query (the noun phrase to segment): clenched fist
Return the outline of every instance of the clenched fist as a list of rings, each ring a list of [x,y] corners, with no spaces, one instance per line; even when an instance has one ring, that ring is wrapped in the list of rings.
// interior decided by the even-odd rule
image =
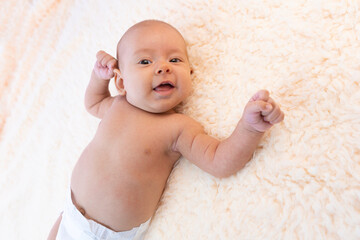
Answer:
[[[117,60],[113,57],[107,53],[103,51],[99,51],[96,55],[97,60],[94,66],[94,72],[97,76],[98,78],[108,80],[114,77],[114,73],[113,71],[116,67],[117,69]]]
[[[268,90],[261,90],[255,94],[250,100],[247,104],[244,111],[242,119],[245,126],[247,130],[259,132],[264,132],[274,125],[284,120],[284,114],[280,108],[270,96]]]

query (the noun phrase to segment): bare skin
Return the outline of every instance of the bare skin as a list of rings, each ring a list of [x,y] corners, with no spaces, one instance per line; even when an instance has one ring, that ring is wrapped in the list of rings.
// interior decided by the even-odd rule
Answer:
[[[147,21],[136,25],[127,32],[118,45],[118,60],[101,50],[97,55],[97,59],[85,97],[86,108],[93,115],[102,119],[95,136],[83,152],[73,171],[71,182],[74,204],[85,217],[93,220],[115,231],[126,231],[138,226],[153,216],[172,168],[178,159],[183,156],[205,171],[219,178],[227,177],[242,169],[250,159],[265,131],[273,125],[282,121],[285,116],[266,90],[262,90],[255,94],[246,106],[242,117],[232,135],[223,142],[207,135],[199,123],[187,116],[175,112],[173,108],[185,99],[191,93],[191,69],[188,60],[184,40],[174,28],[162,22]],[[112,97],[108,89],[109,80],[114,76],[119,95]]]
[[[50,240],[55,240],[56,238],[59,226],[62,219],[62,215],[60,215],[54,224],[51,230],[50,231],[49,235],[47,239]]]

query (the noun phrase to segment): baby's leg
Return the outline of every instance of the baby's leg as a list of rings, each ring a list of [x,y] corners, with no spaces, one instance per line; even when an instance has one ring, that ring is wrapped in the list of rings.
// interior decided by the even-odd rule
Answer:
[[[48,240],[55,240],[57,235],[60,223],[62,218],[62,214],[60,214],[60,215],[53,226],[51,230],[47,239]]]

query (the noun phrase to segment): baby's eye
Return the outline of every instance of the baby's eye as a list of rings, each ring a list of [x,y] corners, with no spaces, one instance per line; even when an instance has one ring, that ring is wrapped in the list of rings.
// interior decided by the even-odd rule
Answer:
[[[181,62],[182,61],[178,58],[174,58],[170,60],[170,62],[177,63],[177,62]]]
[[[144,60],[139,61],[139,64],[146,65],[151,63],[151,61],[146,59],[142,59]]]

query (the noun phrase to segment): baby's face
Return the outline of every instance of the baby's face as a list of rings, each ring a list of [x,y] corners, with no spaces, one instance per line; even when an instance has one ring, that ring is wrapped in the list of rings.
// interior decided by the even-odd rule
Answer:
[[[151,23],[137,27],[129,32],[119,45],[118,53],[121,76],[124,82],[124,88],[126,92],[126,99],[131,104],[146,111],[156,113],[166,112],[172,109],[186,98],[190,94],[191,88],[190,66],[187,55],[185,42],[180,34],[169,26],[161,23]]]

